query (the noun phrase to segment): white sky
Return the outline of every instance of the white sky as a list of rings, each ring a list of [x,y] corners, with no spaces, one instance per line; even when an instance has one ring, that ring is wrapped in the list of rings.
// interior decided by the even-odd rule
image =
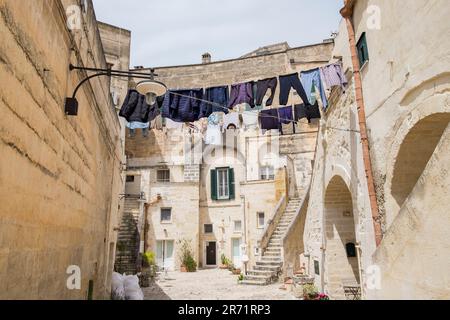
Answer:
[[[206,52],[211,52],[213,61],[236,58],[263,46],[286,41],[292,47],[318,43],[330,36],[332,31],[337,31],[340,20],[339,10],[343,5],[343,0],[93,0],[98,20],[124,28],[132,31],[131,66],[153,67],[201,63],[201,55]]]

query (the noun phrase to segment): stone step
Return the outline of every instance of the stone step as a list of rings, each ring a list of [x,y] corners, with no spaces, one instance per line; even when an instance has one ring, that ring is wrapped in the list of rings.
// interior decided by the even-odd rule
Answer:
[[[249,276],[250,275],[263,276],[267,277],[271,277],[273,276],[275,272],[271,271],[259,270],[251,270],[247,272]]]
[[[259,265],[255,265],[253,268],[253,270],[268,271],[273,272],[277,272],[282,269],[281,268],[280,266],[269,266],[271,265],[265,266]]]
[[[259,266],[276,266],[280,267],[282,263],[280,262],[282,261],[256,261],[256,265]]]
[[[244,275],[244,280],[257,281],[263,281],[267,283],[270,282],[270,276],[256,275],[246,275],[245,277]]]
[[[281,263],[282,261],[280,257],[278,256],[263,256],[261,260],[261,261],[266,262],[276,262]]]
[[[240,282],[243,285],[249,285],[260,286],[264,286],[268,284],[264,281],[248,280],[244,280]]]

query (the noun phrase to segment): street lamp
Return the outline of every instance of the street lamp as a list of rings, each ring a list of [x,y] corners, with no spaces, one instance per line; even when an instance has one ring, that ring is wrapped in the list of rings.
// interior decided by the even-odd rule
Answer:
[[[154,73],[154,69],[151,69],[149,74],[138,72],[115,70],[110,68],[106,69],[92,68],[81,67],[70,64],[69,69],[70,71],[77,70],[82,70],[96,73],[85,78],[78,84],[73,93],[72,97],[67,97],[65,101],[65,114],[71,116],[78,116],[78,102],[76,98],[76,95],[81,86],[86,82],[93,78],[101,76],[116,77],[131,77],[139,79],[143,79],[144,80],[138,83],[136,89],[140,94],[145,95],[147,104],[152,105],[156,102],[156,98],[163,95],[167,92],[167,87],[161,82],[154,80],[155,75]]]

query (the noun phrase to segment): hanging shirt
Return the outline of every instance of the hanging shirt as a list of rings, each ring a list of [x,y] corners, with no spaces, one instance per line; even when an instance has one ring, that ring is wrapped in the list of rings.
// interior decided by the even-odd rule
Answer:
[[[348,83],[347,79],[342,69],[342,63],[338,62],[320,68],[321,75],[327,87],[327,88],[331,89],[334,86],[341,86],[342,90],[345,91],[345,87]]]
[[[205,139],[205,144],[208,145],[222,145],[222,133],[219,125],[214,125],[208,124]]]
[[[310,105],[315,103],[313,98],[314,94],[312,93],[315,86],[319,89],[322,102],[324,109],[326,109],[328,105],[328,101],[325,93],[325,89],[322,82],[319,68],[308,71],[301,72],[301,81],[308,97]]]
[[[296,105],[294,107],[295,115],[294,119],[296,122],[301,119],[303,118],[307,118],[309,123],[311,123],[311,119],[314,119],[321,118],[321,116],[319,108],[317,101],[315,105],[307,105],[305,106],[304,104]]]
[[[207,88],[203,96],[203,100],[200,106],[200,114],[199,118],[209,117],[212,113],[217,112],[221,112],[228,113],[229,93],[228,86],[217,87]]]

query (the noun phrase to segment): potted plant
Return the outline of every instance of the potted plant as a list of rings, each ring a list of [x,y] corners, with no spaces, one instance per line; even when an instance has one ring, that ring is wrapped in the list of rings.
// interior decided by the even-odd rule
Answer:
[[[146,252],[142,254],[142,270],[140,279],[142,288],[143,287],[149,287],[150,285],[150,278],[154,278],[155,274],[155,254],[152,252]]]
[[[195,272],[197,269],[197,264],[193,256],[193,253],[191,247],[190,242],[186,240],[181,240],[180,242],[179,240],[180,248],[181,272]]]
[[[219,268],[224,270],[228,269],[229,263],[230,265],[230,260],[224,255],[226,254],[222,254],[221,257],[221,264]]]
[[[240,284],[244,279],[244,275],[243,274],[239,274],[238,279],[238,283]]]
[[[317,298],[319,295],[317,288],[312,284],[305,284],[303,287],[303,296],[304,300],[317,300]]]
[[[321,300],[325,301],[326,300],[330,300],[329,296],[328,295],[324,293],[320,293],[317,297],[316,300]]]
[[[232,273],[235,275],[240,275],[241,273],[241,269],[239,268],[233,268]]]

